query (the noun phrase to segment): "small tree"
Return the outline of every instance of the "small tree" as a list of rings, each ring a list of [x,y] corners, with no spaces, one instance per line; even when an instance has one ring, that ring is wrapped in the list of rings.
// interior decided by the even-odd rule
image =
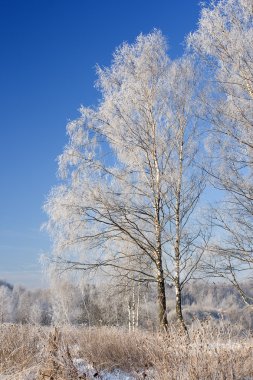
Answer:
[[[0,323],[8,322],[12,321],[11,308],[11,294],[12,290],[8,287],[4,285],[1,285],[0,288]]]
[[[45,206],[49,219],[47,227],[54,241],[54,262],[65,269],[85,270],[100,269],[113,275],[123,277],[133,281],[154,282],[157,286],[160,326],[167,329],[165,282],[170,281],[175,286],[177,318],[185,330],[181,306],[181,291],[183,286],[191,277],[196,268],[203,250],[201,244],[202,232],[192,216],[205,185],[205,176],[196,163],[200,153],[199,132],[194,114],[196,106],[195,96],[197,91],[194,67],[187,58],[172,63],[168,58],[165,38],[157,30],[146,36],[140,35],[134,44],[123,44],[115,53],[111,67],[103,69],[99,68],[97,85],[101,92],[101,99],[97,109],[81,108],[81,117],[67,125],[69,142],[59,160],[59,172],[65,183],[53,189]]]

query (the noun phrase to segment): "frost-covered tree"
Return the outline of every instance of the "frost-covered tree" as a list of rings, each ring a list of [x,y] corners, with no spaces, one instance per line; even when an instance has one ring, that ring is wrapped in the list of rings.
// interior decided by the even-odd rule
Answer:
[[[1,285],[0,288],[0,323],[9,322],[10,322],[12,317],[11,312],[11,292],[12,290],[7,286]]]
[[[63,281],[60,282],[55,279],[53,282],[52,280],[50,285],[51,292],[52,312],[53,322],[56,324],[71,324],[78,323],[78,321],[82,315],[82,311],[80,307],[81,306],[80,293],[79,289],[74,286],[73,284]]]
[[[197,164],[200,153],[200,133],[195,119],[196,101],[195,96],[197,91],[195,70],[190,60],[186,58],[173,62],[168,58],[166,40],[158,30],[145,36],[141,34],[133,45],[125,43],[114,53],[112,65],[107,68],[98,68],[97,86],[102,96],[97,108],[80,108],[81,115],[79,119],[69,123],[67,127],[69,142],[59,160],[59,172],[63,181],[61,185],[54,188],[48,198],[45,208],[49,216],[47,227],[53,239],[53,261],[63,269],[86,270],[95,270],[99,268],[106,273],[133,281],[154,282],[157,286],[160,327],[167,328],[165,282],[175,285],[177,318],[185,329],[181,306],[181,291],[184,285],[191,277],[196,268],[203,250],[202,243],[203,234],[193,215],[205,185],[205,176]]]
[[[212,223],[223,230],[221,242],[212,247],[219,255],[219,261],[213,260],[209,268],[214,270],[217,274],[228,277],[241,293],[245,301],[249,301],[238,281],[238,273],[253,268],[253,183],[252,179],[253,169],[253,32],[253,0],[223,0],[211,2],[210,6],[203,7],[198,30],[189,37],[189,43],[199,58],[201,57],[210,87],[210,95],[209,100],[206,104],[206,116],[212,126],[209,141],[211,147],[214,163],[211,177],[216,187],[225,191],[226,197],[216,212]]]

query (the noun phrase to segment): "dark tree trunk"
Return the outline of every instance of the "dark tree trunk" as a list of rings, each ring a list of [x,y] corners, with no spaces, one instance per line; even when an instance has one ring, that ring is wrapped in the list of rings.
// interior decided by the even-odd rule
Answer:
[[[158,263],[157,287],[158,297],[158,306],[159,324],[161,329],[167,331],[168,327],[167,313],[166,306],[166,293],[164,277],[161,259]]]
[[[177,319],[179,323],[179,324],[183,330],[184,331],[187,333],[187,328],[183,317],[182,310],[182,298],[181,289],[180,285],[179,280],[178,280],[175,285],[176,299],[176,313]]]

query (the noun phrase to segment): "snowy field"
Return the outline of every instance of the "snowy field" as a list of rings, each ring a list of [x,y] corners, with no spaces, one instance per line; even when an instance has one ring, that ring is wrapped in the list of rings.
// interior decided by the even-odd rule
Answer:
[[[172,326],[167,333],[154,333],[142,331],[129,332],[119,328],[100,327],[89,328],[85,327],[63,326],[58,328],[29,325],[18,325],[8,324],[0,325],[0,380],[89,380],[93,379],[108,380],[213,380],[240,380],[253,380],[253,341],[251,336],[234,331],[228,326],[215,326],[209,323],[204,324],[200,322],[189,330],[189,337],[181,333]]]

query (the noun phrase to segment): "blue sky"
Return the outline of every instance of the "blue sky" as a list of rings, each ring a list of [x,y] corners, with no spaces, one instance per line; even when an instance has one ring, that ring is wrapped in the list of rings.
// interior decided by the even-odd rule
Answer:
[[[132,42],[139,33],[147,33],[154,28],[159,28],[168,38],[171,58],[182,55],[184,37],[196,28],[199,11],[199,0],[183,0],[179,2],[166,0],[130,0],[126,1],[106,0],[0,0],[0,44],[1,48],[0,71],[0,112],[1,134],[0,165],[1,176],[0,199],[0,278],[31,287],[41,286],[42,282],[38,260],[41,253],[49,251],[50,242],[47,236],[39,230],[46,217],[42,210],[42,206],[51,187],[57,183],[56,173],[57,169],[56,156],[61,153],[66,141],[65,126],[68,121],[78,116],[79,105],[95,105],[98,94],[94,88],[95,74],[95,64],[109,65],[114,49],[124,41]]]

